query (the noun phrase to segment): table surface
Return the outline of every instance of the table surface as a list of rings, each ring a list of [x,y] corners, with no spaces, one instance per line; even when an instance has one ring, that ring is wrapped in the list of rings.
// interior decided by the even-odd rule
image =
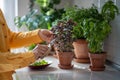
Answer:
[[[19,69],[16,70],[16,80],[119,80],[120,76],[119,78],[120,72],[114,69],[109,66],[106,65],[106,70],[104,71],[90,71],[89,66],[89,64],[85,64],[79,63],[72,61],[73,67],[74,65],[73,69],[67,69],[69,70],[64,69],[60,69],[58,66],[59,62],[58,59],[52,56],[49,56],[44,58],[45,60],[49,60],[52,61],[52,64],[47,67],[47,68],[39,70],[33,70],[28,67],[26,67]]]

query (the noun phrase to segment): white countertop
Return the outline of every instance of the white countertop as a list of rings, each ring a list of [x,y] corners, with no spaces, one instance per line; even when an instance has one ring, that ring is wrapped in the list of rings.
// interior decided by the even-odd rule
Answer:
[[[23,68],[19,69],[16,70],[16,75],[17,79],[15,80],[119,80],[120,76],[119,78],[120,72],[108,66],[106,66],[106,70],[104,71],[90,71],[89,68],[89,64],[87,64],[77,63],[73,61],[72,64],[74,65],[73,69],[65,70],[67,69],[60,69],[58,66],[59,63],[57,58],[56,58],[52,56],[49,56],[44,58],[45,60],[49,60],[52,61],[52,64],[50,65],[45,69],[37,70],[33,70],[28,67]]]

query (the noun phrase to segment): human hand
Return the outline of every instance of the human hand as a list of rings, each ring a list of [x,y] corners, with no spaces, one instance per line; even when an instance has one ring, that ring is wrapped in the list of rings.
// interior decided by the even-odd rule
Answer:
[[[48,50],[48,46],[46,45],[42,45],[38,44],[33,50],[33,52],[35,56],[36,60],[44,56],[47,50]]]
[[[52,34],[54,34],[52,32],[46,29],[41,29],[39,32],[39,37],[40,35],[41,39],[47,42],[50,42],[53,36]]]

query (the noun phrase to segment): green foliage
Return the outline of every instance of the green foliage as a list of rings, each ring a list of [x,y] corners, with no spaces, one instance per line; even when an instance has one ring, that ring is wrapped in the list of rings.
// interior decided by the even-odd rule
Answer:
[[[94,53],[98,52],[101,53],[103,49],[102,50],[103,46],[103,42],[106,37],[107,37],[111,30],[111,26],[109,25],[108,21],[104,20],[100,21],[99,19],[89,18],[91,19],[86,19],[85,22],[86,23],[85,26],[86,26],[84,32],[85,30],[85,34],[87,38],[85,39],[88,41],[88,45],[90,52]]]
[[[71,7],[65,9],[65,12],[62,17],[63,20],[67,20],[71,19],[76,22],[76,27],[74,27],[73,31],[73,35],[75,39],[86,39],[86,36],[83,34],[85,34],[84,31],[85,26],[84,23],[85,25],[84,21],[85,19],[92,18],[96,18],[101,19],[101,17],[98,11],[96,6],[93,5],[92,7],[88,8],[78,8],[77,6]]]
[[[48,64],[48,62],[44,60],[39,60],[41,61],[37,61],[30,65],[35,66],[39,66]]]
[[[59,4],[60,2],[60,0],[36,0],[36,5],[37,3],[40,8],[40,12],[47,18],[45,19],[51,23],[54,21],[55,20],[61,18],[61,16],[64,12],[64,11],[63,7],[62,9],[56,9],[54,6]],[[53,24],[49,24],[51,25]]]
[[[102,8],[101,13],[104,17],[104,18],[108,20],[109,22],[115,18],[116,14],[120,13],[119,12],[118,7],[115,5],[113,4],[115,3],[110,0],[107,2],[106,2]]]
[[[118,15],[118,9],[116,5],[113,5],[115,4],[111,1],[109,1],[107,2],[103,5],[101,13],[99,13],[97,17],[88,18],[84,19],[84,23],[85,27],[84,30],[84,34],[86,38],[86,39],[88,42],[89,51],[92,53],[101,53],[103,50],[103,43],[105,39],[109,34],[111,31],[111,27],[109,22],[115,18],[117,12]],[[95,13],[94,15],[96,15]]]
[[[14,21],[16,26],[20,28],[20,27],[25,26],[29,29],[27,30],[32,30],[40,28],[45,28],[46,30],[47,26],[47,20],[46,22],[44,18],[46,17],[41,14],[39,14],[38,15],[37,10],[32,10],[29,14],[25,15],[22,17],[16,17]]]
[[[36,46],[36,44],[31,44],[28,48],[28,50],[33,50]],[[39,43],[45,45],[48,43],[44,42]]]
[[[70,19],[74,20],[76,22],[82,22],[79,20],[86,18],[91,18],[92,17],[97,18],[98,16],[98,12],[97,7],[93,5],[92,7],[88,8],[78,8],[77,6],[69,7],[65,9],[65,13],[64,13],[62,18],[65,19],[69,20]]]
[[[30,10],[29,13],[21,17],[19,17],[19,16],[15,18],[14,23],[15,21],[16,26],[21,27],[25,25],[28,29],[29,30],[33,30],[39,28],[50,29],[52,25],[52,22],[56,20],[57,19],[61,18],[61,16],[64,12],[64,9],[56,9],[54,6],[59,4],[60,2],[60,0],[30,0],[31,4],[29,6]],[[34,4],[37,4],[39,6],[40,10],[36,9],[33,9]],[[38,12],[39,11],[41,12]]]
[[[82,22],[79,22],[73,29],[73,38],[76,39],[85,39],[84,35],[83,31],[84,33],[83,28]]]
[[[114,3],[110,0],[104,4],[100,13],[95,5],[91,6],[93,7],[87,8],[79,8],[75,6],[73,7],[67,8],[66,7],[65,12],[62,17],[62,20],[67,20],[71,19],[76,22],[76,26],[73,29],[73,37],[76,39],[86,39],[88,41],[88,45],[90,52],[94,53],[98,52],[101,53],[103,49],[103,43],[105,39],[109,34],[111,31],[111,27],[109,23],[109,22],[115,18],[116,14],[120,13],[119,12],[117,7],[118,6],[114,5]]]
[[[28,50],[33,50],[35,48],[36,44],[32,44],[32,45],[28,47]]]

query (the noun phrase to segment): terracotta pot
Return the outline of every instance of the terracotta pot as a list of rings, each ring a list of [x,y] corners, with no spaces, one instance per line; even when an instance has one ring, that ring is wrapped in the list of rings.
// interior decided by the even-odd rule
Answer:
[[[88,54],[88,44],[85,39],[80,39],[74,42],[73,43],[74,48],[75,58],[74,60],[77,62],[84,63],[89,63],[90,62]]]
[[[90,69],[93,71],[101,71],[105,70],[105,66],[104,66],[107,54],[105,53],[100,53],[96,54],[92,53],[89,53],[90,60],[91,64],[90,65]]]
[[[73,59],[74,53],[72,52],[57,52],[58,57],[59,61],[59,62],[58,66],[63,69],[69,69],[73,68],[73,65],[71,64]]]

